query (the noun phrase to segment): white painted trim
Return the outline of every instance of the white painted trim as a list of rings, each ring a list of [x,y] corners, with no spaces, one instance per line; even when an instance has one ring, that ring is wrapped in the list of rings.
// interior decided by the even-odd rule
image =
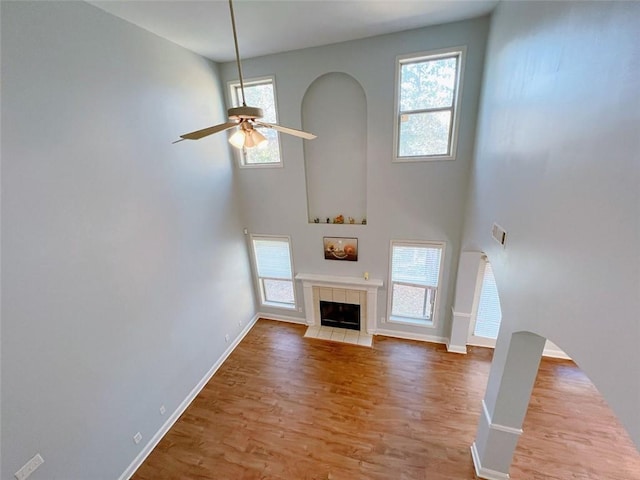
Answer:
[[[472,314],[473,313],[463,313],[452,308],[452,314],[455,316],[463,317],[467,318],[471,318]]]
[[[252,276],[254,281],[256,298],[258,305],[270,308],[280,308],[284,310],[291,310],[295,311],[298,306],[297,295],[295,285],[295,277],[293,273],[295,270],[293,259],[293,249],[291,237],[288,235],[281,235],[261,234],[249,233],[249,240],[250,261],[252,269]],[[294,298],[294,303],[290,306],[285,305],[279,306],[273,303],[270,303],[263,299],[263,295],[262,284],[258,272],[256,255],[254,241],[255,239],[278,240],[282,241],[286,240],[289,252],[290,267],[292,275],[290,280],[292,283]]]
[[[394,129],[392,163],[422,162],[435,161],[443,161],[455,160],[457,155],[457,144],[459,136],[460,112],[462,105],[462,89],[464,81],[463,79],[467,49],[466,45],[459,46],[428,51],[405,54],[396,56],[395,69],[394,108]],[[401,64],[406,60],[425,60],[451,56],[451,54],[457,54],[459,59],[459,64],[452,107],[453,114],[451,136],[449,140],[451,148],[449,155],[437,155],[413,157],[401,157],[398,155],[399,145],[399,116],[400,112],[399,103],[401,79]]]
[[[368,288],[373,287],[383,287],[383,280],[372,278],[366,280],[362,277],[339,276],[333,275],[310,274],[304,273],[298,273],[295,277],[295,279],[310,283],[316,286],[324,286],[338,288],[343,288],[346,286],[355,286]]]
[[[243,330],[192,390],[150,440],[121,475],[118,480],[126,480],[130,479],[161,440],[168,432],[174,424],[189,406],[237,346],[244,338],[254,325],[260,316],[256,314],[248,323]]]
[[[438,314],[444,273],[445,257],[447,253],[446,242],[442,241],[408,240],[403,240],[391,239],[389,249],[387,307],[387,316],[386,321],[390,323],[402,324],[421,327],[434,328],[438,325]],[[404,322],[396,320],[392,320],[393,302],[393,282],[392,278],[393,272],[393,249],[395,245],[412,247],[439,248],[441,252],[439,271],[433,308],[433,317],[430,322],[424,322],[421,326],[420,322]],[[436,343],[446,343],[446,338],[445,341]]]
[[[462,354],[467,354],[467,351],[466,346],[455,345],[451,345],[449,340],[446,342],[447,350],[448,352]]]
[[[544,357],[548,357],[568,360],[572,360],[570,356],[569,356],[563,351],[550,348],[545,348],[542,354]]]
[[[397,338],[421,341],[433,343],[443,344],[447,344],[448,339],[444,337],[423,334],[417,333],[400,331],[383,329],[376,329],[373,335],[378,335]]]
[[[499,424],[493,423],[486,404],[484,398],[482,401],[483,412],[488,425],[490,429],[518,436],[522,435],[523,431],[520,427],[520,429]]]
[[[477,477],[488,480],[506,480],[510,479],[510,474],[501,472],[482,467],[476,445],[475,441],[471,447],[471,453],[475,471]]]
[[[256,315],[257,318],[261,318],[270,320],[306,325],[306,318],[301,318],[282,315],[276,315],[268,313],[258,312]]]
[[[326,275],[300,273],[295,276],[295,280],[302,280],[304,299],[306,323],[309,325],[320,325],[321,319],[316,317],[317,310],[313,294],[314,287],[324,287],[342,289],[346,287],[352,290],[358,290],[367,294],[366,300],[365,318],[361,318],[361,322],[360,331],[370,335],[374,335],[376,317],[377,315],[378,289],[383,286],[383,281],[379,279],[375,279],[371,278],[367,280],[361,277]]]

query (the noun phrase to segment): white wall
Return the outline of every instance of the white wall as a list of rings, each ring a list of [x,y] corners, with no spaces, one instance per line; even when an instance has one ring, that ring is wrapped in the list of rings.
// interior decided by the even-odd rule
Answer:
[[[2,462],[0,477],[7,480],[38,451],[46,461],[30,479],[117,479],[134,457],[227,348],[223,335],[238,336],[238,321],[247,322],[255,312],[232,164],[224,138],[170,145],[177,135],[224,120],[217,66],[170,43],[81,2],[2,2],[2,412]],[[131,439],[138,430],[144,437],[138,446]],[[161,403],[167,407],[167,417],[158,414]]]
[[[447,246],[438,324],[433,328],[418,328],[381,323],[378,317],[378,327],[427,335],[444,336],[448,334],[452,300],[474,137],[488,23],[488,17],[473,20],[251,59],[243,61],[243,74],[249,78],[275,74],[280,123],[300,129],[302,101],[307,88],[319,77],[330,72],[343,72],[355,78],[364,89],[367,103],[367,226],[308,224],[303,148],[302,140],[281,134],[284,169],[243,169],[238,175],[247,208],[247,226],[251,232],[262,234],[289,234],[292,240],[294,263],[296,272],[360,276],[367,270],[372,277],[385,280],[378,306],[379,317],[386,315],[386,301],[390,239],[406,239],[444,241]],[[462,98],[458,158],[454,161],[392,164],[396,55],[466,45],[468,49]],[[356,263],[324,260],[322,250],[322,236],[358,237],[359,259]],[[224,80],[237,79],[235,63],[225,63],[220,70]],[[298,285],[298,300],[302,307],[302,286]]]
[[[637,317],[640,310],[640,100],[638,89],[640,74],[640,4],[631,2],[501,2],[492,19],[477,144],[463,249],[486,251],[492,264],[501,296],[503,319],[502,337],[523,329],[549,338],[575,360],[601,391],[629,431],[636,444],[640,446],[640,324]],[[495,220],[509,232],[504,251],[490,237],[490,227]]]

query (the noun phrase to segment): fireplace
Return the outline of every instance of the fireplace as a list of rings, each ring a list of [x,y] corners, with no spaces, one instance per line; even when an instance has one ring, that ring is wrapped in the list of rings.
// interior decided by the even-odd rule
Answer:
[[[378,289],[383,286],[383,281],[374,278],[352,277],[315,274],[300,273],[296,275],[296,279],[302,281],[304,296],[304,304],[306,320],[308,325],[325,325],[324,319],[328,317],[321,314],[320,304],[326,302],[344,304],[352,308],[357,307],[357,325],[352,322],[350,326],[341,325],[340,327],[355,330],[359,330],[361,334],[375,335],[375,323],[378,299]]]
[[[355,330],[360,331],[360,305],[351,304],[328,301],[321,301],[319,302],[320,306],[321,325],[326,326]]]

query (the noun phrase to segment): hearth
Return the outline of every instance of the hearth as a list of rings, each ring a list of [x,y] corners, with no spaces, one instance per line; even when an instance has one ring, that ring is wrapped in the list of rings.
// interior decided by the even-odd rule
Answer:
[[[349,304],[336,302],[324,301],[320,301],[320,307],[321,325],[325,326],[349,329],[359,331],[360,329],[360,305]]]

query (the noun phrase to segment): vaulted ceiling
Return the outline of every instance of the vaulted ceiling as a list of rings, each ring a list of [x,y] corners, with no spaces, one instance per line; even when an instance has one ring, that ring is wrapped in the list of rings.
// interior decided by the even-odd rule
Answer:
[[[235,0],[234,5],[241,57],[246,58],[351,40],[466,19],[487,14],[493,10],[499,0],[427,0],[415,1],[393,0],[323,0]],[[94,0],[89,3],[199,54],[219,62],[234,60],[234,54],[228,2],[224,0],[192,1],[120,0],[114,1]]]

